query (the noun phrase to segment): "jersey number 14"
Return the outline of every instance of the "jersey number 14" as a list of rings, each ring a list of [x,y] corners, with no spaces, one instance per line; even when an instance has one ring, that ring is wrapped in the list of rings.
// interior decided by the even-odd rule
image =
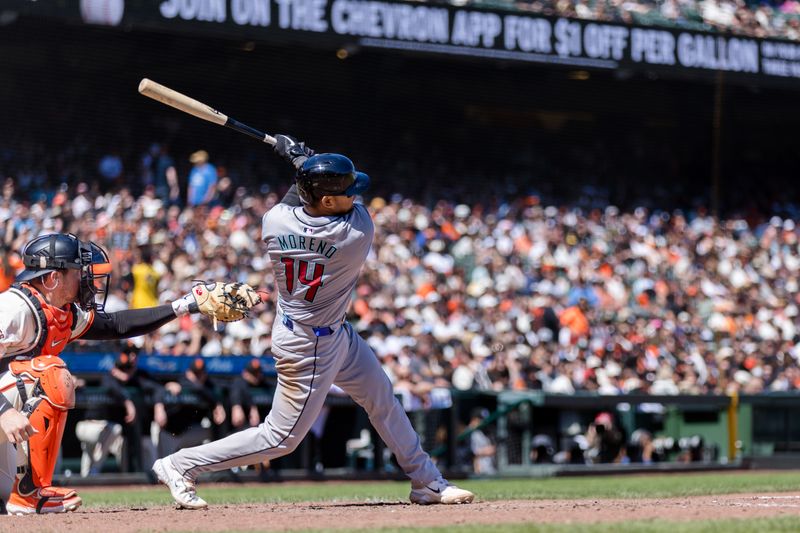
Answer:
[[[313,302],[319,288],[322,284],[322,279],[324,268],[324,264],[315,264],[311,277],[309,277],[309,262],[304,260],[295,260],[294,258],[282,257],[281,260],[285,267],[285,272],[287,291],[293,295],[296,279],[300,284],[308,286],[304,299],[309,302]]]

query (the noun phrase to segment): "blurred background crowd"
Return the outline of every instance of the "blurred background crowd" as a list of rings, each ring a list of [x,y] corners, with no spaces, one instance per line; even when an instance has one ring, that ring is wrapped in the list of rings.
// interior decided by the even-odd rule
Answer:
[[[545,205],[537,195],[487,197],[484,202],[459,203],[457,198],[426,203],[396,194],[365,198],[377,225],[374,246],[353,297],[350,319],[373,347],[409,407],[424,407],[436,388],[497,390],[529,389],[568,394],[572,392],[682,394],[781,391],[800,388],[798,320],[798,230],[791,218],[745,216],[712,217],[702,209],[663,211],[635,208]],[[124,173],[112,154],[97,158],[97,175],[114,179],[49,187],[41,176],[22,173],[4,180],[0,205],[3,286],[12,280],[23,244],[42,232],[67,231],[104,245],[115,266],[107,310],[149,306],[179,298],[198,279],[232,279],[272,290],[273,276],[260,237],[261,216],[278,201],[292,179],[289,171],[275,179],[284,183],[258,192],[235,184],[204,149],[189,154],[185,173],[177,170],[173,155],[155,144],[142,154],[137,170]],[[189,316],[135,342],[147,353],[200,356],[269,354],[274,300],[252,317],[214,332],[209,322]],[[130,187],[123,185],[132,175],[138,178]]]

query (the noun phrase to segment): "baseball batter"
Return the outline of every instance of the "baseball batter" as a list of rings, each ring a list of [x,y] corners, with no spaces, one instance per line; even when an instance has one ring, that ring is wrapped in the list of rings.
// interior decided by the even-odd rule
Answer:
[[[63,360],[58,357],[67,344],[77,339],[109,340],[127,338],[151,332],[179,316],[192,312],[216,313],[217,294],[231,302],[250,288],[233,284],[195,285],[190,293],[172,303],[148,308],[107,313],[103,310],[111,269],[107,254],[97,244],[82,241],[72,234],[52,234],[38,237],[26,245],[23,254],[24,269],[10,289],[0,294],[0,511],[12,514],[52,513],[73,511],[81,505],[81,499],[74,490],[52,486],[52,478],[66,422],[67,411],[75,406],[74,381]],[[226,306],[221,312],[221,318],[240,318]],[[254,292],[244,307],[254,306],[258,299]]]
[[[353,200],[369,186],[368,175],[356,171],[349,158],[336,154],[316,154],[290,137],[278,135],[275,150],[297,168],[295,183],[281,202],[263,217],[262,233],[274,269],[278,295],[278,311],[273,329],[272,346],[278,378],[271,411],[260,425],[207,444],[183,450],[155,462],[153,469],[160,481],[168,486],[178,506],[191,509],[205,508],[208,504],[196,494],[195,481],[199,474],[252,464],[288,454],[298,446],[313,424],[332,384],[336,384],[366,410],[372,423],[412,482],[410,501],[421,504],[472,502],[474,495],[447,482],[425,452],[403,409],[394,396],[392,386],[373,351],[345,320],[352,292],[372,243],[374,227],[367,209]]]

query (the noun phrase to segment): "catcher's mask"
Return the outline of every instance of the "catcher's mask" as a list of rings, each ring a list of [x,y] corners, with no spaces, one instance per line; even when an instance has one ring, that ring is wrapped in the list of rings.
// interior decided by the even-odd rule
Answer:
[[[23,252],[23,263],[26,267],[15,279],[19,282],[31,281],[56,270],[78,269],[81,273],[77,303],[85,310],[95,309],[102,312],[108,295],[108,284],[110,279],[111,265],[107,254],[101,247],[92,242],[82,241],[72,234],[51,234],[38,237],[27,244]]]
[[[370,179],[367,174],[356,171],[352,161],[343,155],[326,153],[316,155],[307,159],[298,171],[295,179],[300,199],[306,205],[315,203],[323,196],[346,196],[351,197],[363,193],[369,187]]]

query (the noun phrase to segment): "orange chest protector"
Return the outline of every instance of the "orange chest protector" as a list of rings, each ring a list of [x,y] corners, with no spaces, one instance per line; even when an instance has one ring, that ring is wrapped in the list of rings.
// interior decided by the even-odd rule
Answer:
[[[57,356],[62,352],[69,341],[75,319],[73,310],[71,305],[64,308],[60,308],[50,305],[33,286],[23,283],[12,286],[22,293],[31,304],[33,308],[37,325],[37,342],[29,352],[17,355],[16,359],[30,358],[49,355]]]

